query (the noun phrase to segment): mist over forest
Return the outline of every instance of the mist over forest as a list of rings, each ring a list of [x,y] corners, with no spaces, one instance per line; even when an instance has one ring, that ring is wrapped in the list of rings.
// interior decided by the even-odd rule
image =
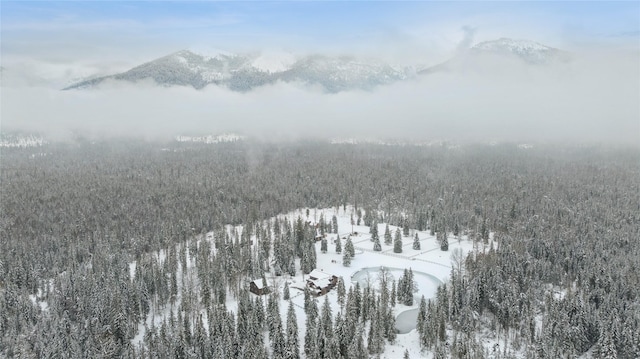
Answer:
[[[203,135],[233,132],[269,140],[277,139],[352,137],[357,138],[395,138],[426,141],[443,140],[459,142],[514,141],[588,142],[592,143],[637,144],[640,88],[637,53],[574,53],[570,61],[545,66],[533,65],[496,57],[478,58],[450,71],[415,76],[403,81],[364,90],[356,89],[330,94],[317,85],[277,82],[240,93],[213,84],[199,90],[182,86],[165,87],[148,80],[133,83],[109,80],[95,88],[65,91],[42,84],[32,85],[22,82],[10,68],[3,71],[2,128],[6,131],[36,132],[54,139],[68,139],[78,135],[93,138],[122,136],[166,140],[181,134]]]

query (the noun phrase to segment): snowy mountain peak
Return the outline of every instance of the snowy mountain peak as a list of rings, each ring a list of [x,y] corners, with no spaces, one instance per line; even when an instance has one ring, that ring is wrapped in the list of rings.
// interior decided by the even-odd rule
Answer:
[[[555,50],[552,48],[530,40],[519,40],[507,38],[501,38],[497,40],[486,41],[476,44],[472,49],[487,50],[508,50],[513,52],[532,51],[542,51]]]
[[[471,48],[472,53],[483,53],[494,54],[502,56],[513,56],[530,64],[548,64],[562,57],[562,51],[530,40],[518,40],[507,38],[502,38],[495,40],[482,42],[477,44]]]
[[[548,65],[559,62],[565,62],[571,58],[567,52],[529,40],[517,40],[509,38],[499,38],[501,39],[481,42],[468,49],[468,51],[461,52],[449,60],[439,64],[421,69],[418,74],[425,75],[445,71],[461,70],[467,68],[485,68],[493,63],[502,59],[514,59],[526,65]]]

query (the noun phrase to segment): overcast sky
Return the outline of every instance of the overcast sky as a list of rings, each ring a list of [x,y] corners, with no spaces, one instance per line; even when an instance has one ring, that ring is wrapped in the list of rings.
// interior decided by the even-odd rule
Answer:
[[[422,1],[405,2],[335,1],[236,2],[105,1],[1,1],[2,128],[43,129],[59,133],[81,129],[102,133],[154,132],[165,136],[182,131],[197,132],[270,128],[296,135],[312,128],[320,132],[354,135],[359,132],[374,136],[382,134],[445,137],[455,133],[471,138],[543,138],[632,142],[640,140],[638,47],[640,40],[640,3],[636,1],[542,2],[444,2]],[[556,69],[532,78],[532,73],[496,79],[493,74],[440,76],[428,81],[416,81],[373,91],[328,95],[307,89],[279,84],[245,94],[232,93],[224,89],[158,89],[151,86],[117,86],[90,92],[58,92],[59,87],[84,76],[114,73],[184,48],[201,52],[271,50],[301,53],[315,52],[373,56],[397,63],[435,64],[453,56],[459,47],[502,37],[528,39],[578,54],[575,66]],[[10,71],[24,75],[22,82],[10,77]]]

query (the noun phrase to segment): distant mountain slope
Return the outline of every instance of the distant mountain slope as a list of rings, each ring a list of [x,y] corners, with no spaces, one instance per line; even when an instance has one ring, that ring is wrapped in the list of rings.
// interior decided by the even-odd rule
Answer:
[[[423,75],[443,71],[448,71],[467,66],[477,65],[483,59],[491,57],[516,60],[526,65],[549,65],[555,63],[567,61],[570,55],[567,52],[532,41],[528,40],[517,40],[506,38],[501,38],[496,40],[482,42],[475,45],[466,51],[462,52],[453,58],[443,63],[420,70],[418,73]]]
[[[188,86],[199,90],[210,85],[223,86],[233,91],[246,92],[258,87],[279,82],[292,83],[300,83],[319,87],[330,93],[359,89],[370,90],[376,87],[412,78],[416,73],[413,66],[393,66],[386,63],[369,59],[365,60],[350,56],[333,57],[322,55],[314,55],[299,57],[289,54],[219,54],[215,56],[204,56],[187,50],[183,50],[134,67],[123,73],[89,79],[72,84],[63,90],[90,88],[108,80],[116,80],[134,82],[151,79],[161,86]],[[482,57],[498,56],[500,58],[511,58],[528,65],[544,65],[568,59],[566,52],[531,41],[502,38],[497,40],[482,42],[459,54],[450,60],[440,64],[422,69],[418,74],[425,74],[456,69],[479,63]]]
[[[123,73],[82,81],[69,86],[64,90],[87,88],[97,85],[108,79],[134,82],[150,78],[161,86],[190,86],[196,89],[201,89],[212,84],[226,87],[234,91],[248,91],[254,88],[279,81],[288,82],[298,82],[313,85],[319,85],[329,92],[335,92],[354,89],[370,89],[379,85],[387,84],[407,78],[409,71],[404,68],[397,69],[389,65],[372,61],[366,62],[350,57],[307,56],[296,60],[290,57],[283,60],[261,56],[241,55],[220,55],[209,57],[184,50],[143,64]]]

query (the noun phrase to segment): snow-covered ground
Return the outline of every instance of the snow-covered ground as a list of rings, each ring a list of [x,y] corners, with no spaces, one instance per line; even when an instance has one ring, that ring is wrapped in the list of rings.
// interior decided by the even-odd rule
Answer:
[[[294,222],[299,216],[306,221],[316,223],[322,213],[326,222],[331,220],[334,214],[337,218],[339,235],[344,249],[345,238],[350,235],[355,249],[355,255],[349,267],[342,265],[342,255],[335,252],[334,242],[337,234],[327,234],[328,250],[325,254],[320,251],[320,242],[316,242],[317,268],[329,273],[343,278],[347,290],[357,282],[361,285],[377,285],[380,268],[384,266],[397,282],[405,268],[413,271],[417,287],[413,306],[408,306],[398,303],[395,308],[396,324],[400,331],[394,344],[387,344],[381,358],[400,358],[407,349],[412,358],[430,358],[430,353],[421,353],[415,323],[420,297],[434,298],[439,284],[448,280],[452,266],[451,254],[458,249],[464,256],[474,249],[474,243],[464,236],[460,237],[449,236],[449,251],[442,251],[435,237],[424,231],[411,230],[410,237],[403,237],[403,253],[393,253],[393,245],[384,245],[385,223],[378,223],[378,230],[382,251],[374,252],[369,227],[362,225],[351,225],[351,216],[357,218],[354,207],[349,206],[345,208],[310,209],[308,218],[305,208],[278,216]],[[302,289],[306,284],[307,276],[300,272],[298,259],[297,264],[298,274],[292,277],[287,275],[275,276],[271,273],[265,273],[268,284],[272,289],[282,294],[285,284],[289,285],[291,298],[296,312],[301,348],[303,344],[305,330],[304,297]],[[153,307],[145,321],[148,327],[152,322],[157,326],[168,317],[170,310],[177,311],[177,305],[158,309]],[[196,281],[195,266],[191,258],[187,258],[187,270],[185,274],[179,266],[178,271],[178,283],[182,282],[183,275]],[[341,310],[336,291],[334,290],[326,294],[334,315]],[[229,310],[237,313],[237,301],[232,295],[228,295],[226,305]],[[139,330],[133,341],[134,346],[141,342],[145,333],[145,326],[140,325]],[[288,301],[281,300],[279,308],[285,324]],[[420,250],[413,250],[414,236],[417,232],[421,246]],[[213,231],[197,240],[213,241]],[[155,254],[160,262],[164,261],[166,254],[162,251]],[[131,277],[135,272],[137,263],[131,262],[130,267]],[[316,299],[320,308],[326,297],[321,296]],[[242,233],[242,225],[235,228],[227,228]],[[391,233],[395,233],[397,227],[389,225]],[[207,323],[205,311],[202,311],[203,321]],[[178,300],[182,297],[179,291]]]

